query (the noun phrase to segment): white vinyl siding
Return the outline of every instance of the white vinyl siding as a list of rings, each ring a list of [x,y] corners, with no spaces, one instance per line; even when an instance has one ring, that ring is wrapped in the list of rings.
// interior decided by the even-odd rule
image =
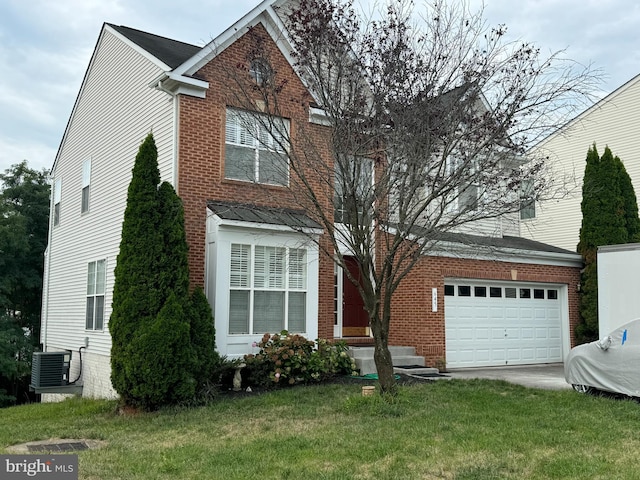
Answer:
[[[564,198],[535,204],[536,214],[534,219],[524,221],[525,228],[522,228],[522,235],[531,239],[575,251],[578,242],[582,217],[581,208],[581,191],[586,162],[587,151],[595,142],[599,154],[602,155],[606,146],[610,148],[613,154],[621,159],[632,181],[636,194],[640,191],[640,164],[637,160],[640,153],[637,140],[636,118],[640,105],[640,75],[636,77],[602,100],[567,125],[561,132],[542,141],[530,154],[547,157],[556,178],[561,179],[567,177],[570,194]]]
[[[112,304],[113,273],[119,249],[122,223],[132,168],[139,146],[149,132],[153,132],[158,151],[158,162],[162,180],[173,181],[173,122],[174,106],[167,94],[149,87],[149,82],[160,74],[161,69],[123,41],[107,26],[98,42],[75,105],[52,172],[54,178],[63,180],[61,223],[52,231],[48,254],[50,262],[47,266],[48,272],[41,341],[51,348],[65,348],[77,352],[88,337],[90,351],[96,355],[110,355],[111,345],[108,324]],[[102,330],[85,330],[86,316],[87,264],[97,259],[106,259],[104,306],[104,322]],[[91,155],[90,214],[82,214],[83,166],[89,151]]]
[[[259,114],[228,108],[226,115],[225,142],[225,178],[238,180],[277,185],[288,186],[288,161],[286,144],[288,137],[289,121],[285,119],[273,119],[274,129],[268,130],[256,116]],[[266,115],[261,117],[267,119]]]

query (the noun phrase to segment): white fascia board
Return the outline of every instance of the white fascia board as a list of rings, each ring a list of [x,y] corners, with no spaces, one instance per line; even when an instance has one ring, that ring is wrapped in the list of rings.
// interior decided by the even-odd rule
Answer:
[[[58,160],[65,144],[70,126],[76,112],[80,98],[82,97],[88,78],[92,71],[97,54],[104,38],[105,32],[109,32],[125,44],[162,69],[166,71],[171,71],[170,67],[134,43],[111,27],[106,23],[104,23],[99,35],[81,84],[81,86],[76,97],[71,113],[67,121],[66,126],[50,171],[53,174],[57,166]]]
[[[165,71],[170,71],[171,67],[166,64],[150,53],[149,52],[127,38],[108,25],[105,24],[105,30],[108,31],[119,39],[126,44],[135,51],[160,68]]]
[[[477,247],[450,242],[438,242],[438,246],[433,249],[428,251],[427,256],[448,257],[452,257],[469,259],[531,264],[541,264],[553,266],[582,267],[583,263],[581,255],[577,254],[550,252],[545,252],[530,250],[519,250],[510,248],[490,247],[483,247],[480,253]]]
[[[249,28],[261,24],[270,36],[283,56],[295,71],[295,61],[291,54],[293,48],[286,27],[276,12],[274,8],[287,0],[264,0],[259,5],[206,45],[196,54],[174,70],[173,74],[177,76],[189,76],[195,73],[236,41],[247,32]],[[316,101],[316,96],[300,73],[296,71],[298,77]]]

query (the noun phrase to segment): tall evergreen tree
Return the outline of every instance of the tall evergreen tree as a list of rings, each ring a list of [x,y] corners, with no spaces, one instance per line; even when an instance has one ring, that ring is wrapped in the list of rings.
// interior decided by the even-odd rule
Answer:
[[[120,248],[114,273],[115,277],[112,310],[109,325],[112,341],[111,361],[112,365],[112,382],[114,387],[123,398],[125,403],[130,403],[127,392],[132,392],[135,386],[135,381],[126,367],[126,362],[130,354],[131,341],[140,330],[148,327],[159,311],[163,303],[157,282],[160,260],[163,250],[163,239],[158,229],[160,214],[158,207],[158,187],[160,176],[157,161],[157,150],[152,134],[149,134],[139,148],[132,172],[132,179],[128,188],[127,204],[124,215]]]
[[[640,240],[640,222],[636,197],[630,178],[621,160],[613,155],[608,146],[600,158],[595,144],[588,150],[582,192],[582,223],[577,251],[582,255],[585,263],[581,278],[580,312],[581,322],[576,328],[576,337],[578,341],[585,342],[598,339],[598,311],[597,294],[598,290],[597,269],[597,246],[634,242]]]
[[[113,308],[109,326],[112,337],[112,382],[125,404],[150,409],[192,399],[198,386],[203,383],[212,372],[212,364],[217,358],[215,351],[215,334],[210,306],[194,293],[193,301],[189,293],[188,249],[184,225],[184,213],[182,203],[172,186],[166,182],[160,183],[155,142],[151,133],[141,145],[134,165],[124,218],[121,243],[115,274]]]

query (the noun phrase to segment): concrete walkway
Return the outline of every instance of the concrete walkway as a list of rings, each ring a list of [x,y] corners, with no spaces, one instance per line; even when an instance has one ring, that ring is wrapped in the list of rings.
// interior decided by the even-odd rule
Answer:
[[[573,388],[565,381],[564,374],[564,367],[562,363],[554,364],[494,367],[481,368],[453,369],[445,373],[453,379],[472,379],[477,378],[497,380],[501,380],[534,388],[558,390],[569,389]]]

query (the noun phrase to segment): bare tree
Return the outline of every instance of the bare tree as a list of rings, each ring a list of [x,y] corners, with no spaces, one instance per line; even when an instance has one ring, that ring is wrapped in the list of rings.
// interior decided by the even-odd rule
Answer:
[[[282,154],[272,167],[287,184],[296,203],[324,228],[327,240],[319,245],[342,268],[361,294],[375,341],[374,356],[382,392],[395,393],[392,359],[388,347],[392,299],[403,277],[448,234],[489,219],[515,217],[521,206],[521,190],[526,190],[529,202],[564,195],[564,182],[550,175],[544,158],[525,158],[525,153],[532,143],[563,125],[587,100],[596,83],[590,69],[562,59],[561,52],[542,58],[539,49],[528,43],[504,43],[505,26],[487,29],[481,13],[470,13],[465,5],[436,1],[418,13],[410,1],[393,1],[373,18],[357,14],[351,2],[336,0],[299,0],[284,4],[278,11],[285,27],[280,34],[291,45],[294,68],[312,96],[304,99],[319,122],[326,125],[326,138],[305,131],[306,125],[296,125],[295,139],[280,118],[286,83],[271,66],[269,44],[258,30],[251,29],[252,43],[247,64],[229,75],[236,85],[236,102],[247,110],[247,125],[255,121],[272,134],[263,147]],[[362,274],[359,282],[348,272],[344,255],[353,256]]]

